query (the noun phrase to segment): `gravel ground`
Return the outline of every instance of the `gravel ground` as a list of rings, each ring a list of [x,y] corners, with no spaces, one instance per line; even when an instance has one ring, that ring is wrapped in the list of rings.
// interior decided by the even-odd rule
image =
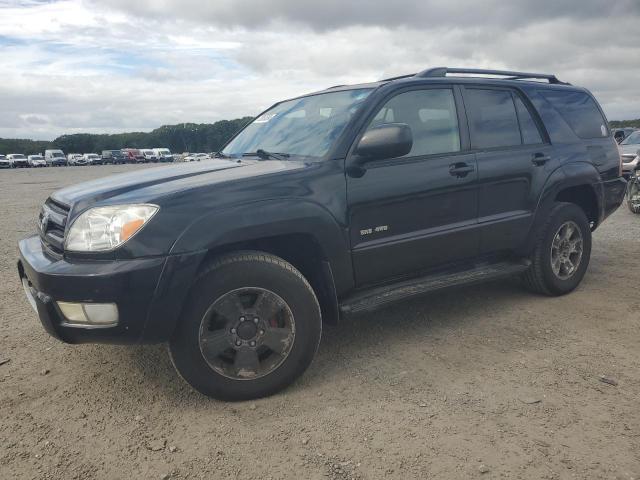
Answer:
[[[326,328],[318,356],[306,374],[284,393],[254,402],[229,404],[211,400],[191,390],[174,372],[163,346],[65,345],[46,335],[25,299],[15,269],[17,240],[33,231],[39,206],[52,191],[69,184],[115,172],[154,167],[122,166],[0,171],[0,282],[0,363],[0,401],[0,478],[85,479],[175,478],[348,479],[406,478],[640,479],[640,295],[640,218],[621,207],[595,234],[591,265],[581,288],[566,297],[548,298],[528,294],[514,281],[504,281],[432,295],[371,314],[346,318],[339,327]],[[602,382],[602,374],[618,385]]]

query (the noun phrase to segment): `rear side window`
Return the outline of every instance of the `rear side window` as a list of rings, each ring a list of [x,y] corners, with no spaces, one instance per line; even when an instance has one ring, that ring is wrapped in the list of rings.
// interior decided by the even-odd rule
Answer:
[[[543,142],[537,126],[530,113],[521,98],[515,96],[515,101],[520,127],[522,134],[522,140],[524,144],[538,144]]]
[[[592,97],[583,92],[571,91],[558,91],[550,90],[539,92],[560,114],[569,125],[577,136],[584,139],[608,137],[609,133],[605,120]]]
[[[465,99],[472,135],[472,145],[477,148],[484,148],[503,147],[521,145],[521,138],[517,115],[511,92],[507,90],[496,90],[466,89],[465,94]]]

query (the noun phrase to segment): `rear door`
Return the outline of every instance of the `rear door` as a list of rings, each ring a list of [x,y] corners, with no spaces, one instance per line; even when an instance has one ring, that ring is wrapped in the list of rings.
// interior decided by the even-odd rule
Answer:
[[[478,171],[478,198],[479,208],[478,217],[481,254],[506,253],[521,246],[525,239],[535,211],[539,193],[551,171],[556,168],[558,160],[551,157],[551,147],[537,114],[524,95],[514,89],[483,86],[465,87],[463,93],[470,131],[471,146],[476,152]]]
[[[363,176],[347,176],[347,190],[354,271],[358,285],[374,283],[395,277],[413,275],[423,270],[457,260],[476,256],[478,247],[476,182],[477,174],[474,155],[468,152],[468,136],[459,91],[452,86],[440,86],[433,88],[424,87],[400,92],[383,102],[370,122],[368,128],[391,122],[401,122],[409,125],[413,135],[413,146],[411,152],[403,157],[377,160],[366,164]]]

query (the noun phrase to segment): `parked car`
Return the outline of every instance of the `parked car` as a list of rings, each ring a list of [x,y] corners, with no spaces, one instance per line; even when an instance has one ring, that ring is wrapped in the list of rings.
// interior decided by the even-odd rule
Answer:
[[[28,167],[30,166],[28,160],[26,156],[22,154],[10,154],[6,156],[10,162],[12,168],[21,168]]]
[[[11,168],[11,163],[9,159],[7,159],[6,155],[0,154],[0,168]]]
[[[67,343],[168,343],[173,364],[187,382],[204,394],[227,400],[251,399],[278,392],[305,371],[318,349],[323,323],[336,324],[342,314],[365,312],[442,288],[519,275],[530,290],[550,296],[566,295],[579,285],[588,268],[593,232],[623,201],[626,183],[621,177],[620,156],[601,108],[589,91],[560,81],[554,75],[490,70],[438,68],[373,83],[336,87],[276,103],[234,136],[218,155],[235,161],[215,160],[96,180],[54,192],[40,210],[40,232],[19,242],[18,273],[46,331]]]
[[[58,149],[49,149],[45,151],[45,160],[48,165],[53,166],[67,166],[67,161],[63,151]]]
[[[612,134],[617,143],[619,144],[626,138],[631,134],[636,131],[638,130],[632,127],[624,127],[622,128],[616,128],[612,129]]]
[[[626,178],[632,173],[640,161],[640,131],[636,131],[632,133],[621,142],[619,146],[623,163],[622,164],[623,174]]]
[[[210,158],[208,154],[204,153],[191,153],[183,158],[182,162],[188,162],[206,160]]]
[[[30,167],[44,167],[48,166],[43,156],[39,154],[35,155],[30,155],[27,157],[28,161]]]
[[[102,160],[101,156],[98,155],[94,153],[84,153],[83,157],[87,165],[101,165],[103,161]]]
[[[121,151],[122,152],[128,164],[129,163],[144,163],[146,160],[140,149],[126,148]]]
[[[126,161],[125,157],[121,150],[102,150],[102,160],[104,164],[124,164]]]
[[[160,162],[172,162],[174,161],[174,157],[170,150],[166,148],[154,148],[153,150],[156,156]]]
[[[144,149],[141,151],[144,157],[146,162],[154,162],[152,163],[158,162],[158,158],[153,149]]]
[[[87,162],[83,154],[76,153],[72,153],[67,155],[67,164],[71,166],[83,166],[87,164]]]

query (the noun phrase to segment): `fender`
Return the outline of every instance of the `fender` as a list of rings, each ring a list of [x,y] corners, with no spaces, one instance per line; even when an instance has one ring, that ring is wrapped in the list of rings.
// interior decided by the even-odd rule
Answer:
[[[551,210],[558,194],[564,189],[576,186],[589,185],[594,191],[598,205],[599,218],[602,218],[603,212],[602,191],[600,174],[592,164],[584,161],[576,161],[561,165],[549,175],[546,181],[537,203],[534,219],[530,227],[525,245],[521,253],[528,254],[533,248],[537,239],[533,232],[539,231],[547,218],[548,214]]]
[[[177,255],[195,251],[209,250],[230,244],[289,234],[308,234],[315,238],[331,268],[337,292],[345,291],[353,287],[354,281],[346,226],[341,226],[333,215],[324,207],[316,203],[300,198],[283,197],[277,199],[254,201],[207,213],[199,217],[182,232],[171,248],[170,255]]]

